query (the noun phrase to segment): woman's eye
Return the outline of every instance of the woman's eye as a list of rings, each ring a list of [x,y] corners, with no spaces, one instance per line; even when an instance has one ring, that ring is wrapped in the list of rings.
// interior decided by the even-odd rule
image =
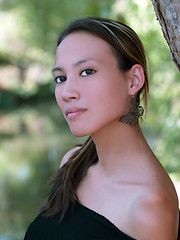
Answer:
[[[87,76],[91,74],[95,73],[95,70],[91,69],[86,69],[82,71],[81,74],[83,76]]]
[[[61,83],[65,81],[66,81],[66,77],[64,76],[58,76],[56,77],[55,78],[55,82],[57,83]]]

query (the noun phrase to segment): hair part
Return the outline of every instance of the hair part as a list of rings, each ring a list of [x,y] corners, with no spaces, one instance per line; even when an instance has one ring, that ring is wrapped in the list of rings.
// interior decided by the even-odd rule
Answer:
[[[73,21],[60,35],[57,44],[57,46],[70,34],[74,32],[87,32],[99,37],[108,43],[116,55],[120,71],[126,72],[131,69],[134,64],[139,64],[144,68],[145,81],[143,87],[138,92],[136,99],[139,103],[141,94],[146,108],[147,102],[149,89],[146,56],[144,48],[137,34],[129,27],[122,23],[108,19],[93,17],[88,17]],[[47,217],[53,216],[60,212],[62,220],[71,204],[75,204],[78,199],[76,192],[77,186],[86,174],[89,167],[98,161],[98,157],[95,145],[91,137],[90,136],[87,140],[69,159],[57,172],[50,182],[53,186],[51,190],[46,204],[41,209]]]

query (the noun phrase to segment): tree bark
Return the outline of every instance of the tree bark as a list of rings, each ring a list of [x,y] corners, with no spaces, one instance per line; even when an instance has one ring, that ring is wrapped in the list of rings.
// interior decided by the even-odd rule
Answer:
[[[161,26],[164,37],[166,40],[168,44],[172,54],[172,59],[175,63],[179,71],[180,71],[180,0],[152,0],[152,3],[158,20]]]

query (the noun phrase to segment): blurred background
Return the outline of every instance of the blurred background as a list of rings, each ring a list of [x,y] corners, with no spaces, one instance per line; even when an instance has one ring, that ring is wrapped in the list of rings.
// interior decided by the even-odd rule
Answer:
[[[180,88],[179,73],[171,59],[170,51],[163,37],[150,0],[70,0],[0,0],[0,130],[0,240],[17,240],[22,239],[29,224],[38,213],[38,209],[44,201],[42,196],[49,191],[46,185],[47,181],[58,169],[62,155],[77,143],[82,143],[83,139],[72,136],[55,101],[54,92],[55,83],[51,75],[51,69],[53,68],[57,37],[62,29],[73,19],[91,15],[111,18],[124,22],[132,27],[140,36],[149,57],[149,65],[151,78],[150,87],[149,108],[145,120],[142,124],[143,131],[151,147],[170,175],[177,188],[180,177]]]

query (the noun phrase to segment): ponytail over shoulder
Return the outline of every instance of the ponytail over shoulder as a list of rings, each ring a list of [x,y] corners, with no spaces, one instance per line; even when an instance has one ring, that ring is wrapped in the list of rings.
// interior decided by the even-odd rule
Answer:
[[[78,198],[76,192],[77,187],[81,180],[85,175],[87,171],[90,166],[98,161],[97,151],[94,142],[90,136],[86,141],[81,147],[80,149],[76,150],[73,154],[68,160],[58,171],[54,177],[50,180],[49,184],[53,185],[52,189],[48,195],[48,199],[46,204],[40,209],[43,211],[45,216],[48,217],[54,216],[60,212],[61,212],[61,221],[66,213],[69,207],[70,203],[74,205]]]

